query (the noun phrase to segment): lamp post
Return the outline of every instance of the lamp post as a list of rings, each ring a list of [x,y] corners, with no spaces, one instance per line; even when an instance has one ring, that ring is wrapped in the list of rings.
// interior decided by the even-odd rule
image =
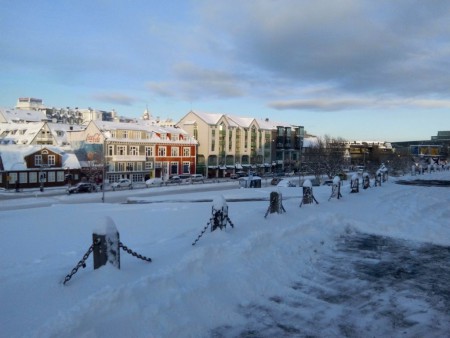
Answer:
[[[102,203],[106,202],[105,201],[105,193],[106,175],[106,150],[107,138],[105,138],[103,144],[103,164],[102,183]]]

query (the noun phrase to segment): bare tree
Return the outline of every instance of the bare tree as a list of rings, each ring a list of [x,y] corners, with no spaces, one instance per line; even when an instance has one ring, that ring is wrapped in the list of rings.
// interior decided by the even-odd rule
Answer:
[[[326,134],[324,137],[317,137],[315,144],[308,149],[307,159],[303,165],[303,170],[314,175],[316,180],[319,181],[322,175],[326,175],[331,179],[342,171],[345,161],[344,157],[345,151],[345,140],[341,138],[334,138]]]

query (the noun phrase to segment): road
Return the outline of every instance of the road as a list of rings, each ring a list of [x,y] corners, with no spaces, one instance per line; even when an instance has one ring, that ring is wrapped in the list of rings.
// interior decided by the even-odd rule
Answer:
[[[104,194],[101,192],[67,195],[65,188],[61,188],[45,189],[43,193],[37,189],[19,192],[10,191],[0,193],[0,211],[17,210],[50,206],[56,204],[72,204],[95,203],[101,203],[103,196],[106,203],[118,203],[116,204],[126,203],[129,197],[137,197],[142,198],[158,196],[175,195],[186,193],[213,191],[223,191],[237,189],[239,188],[238,182],[230,182],[196,184],[187,184],[158,187],[145,188],[144,185],[131,190],[122,190],[118,191],[106,190]]]

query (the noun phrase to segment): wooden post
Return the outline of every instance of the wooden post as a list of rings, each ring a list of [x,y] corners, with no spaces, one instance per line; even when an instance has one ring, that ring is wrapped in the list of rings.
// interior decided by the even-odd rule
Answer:
[[[368,173],[363,173],[363,189],[366,189],[370,187],[370,178]]]
[[[355,174],[352,176],[351,183],[351,193],[358,193],[359,191],[359,179],[357,174]]]
[[[120,269],[120,251],[119,242],[120,244],[119,234],[114,223],[110,217],[105,217],[105,223],[98,228],[93,234],[93,249],[94,269],[97,269],[104,265],[108,262],[119,269]]]

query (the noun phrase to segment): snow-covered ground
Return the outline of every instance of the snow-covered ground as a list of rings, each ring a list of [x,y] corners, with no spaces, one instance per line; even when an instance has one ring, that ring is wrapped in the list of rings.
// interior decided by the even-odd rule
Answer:
[[[444,337],[450,332],[450,295],[448,284],[450,277],[450,188],[397,185],[392,178],[380,187],[372,187],[351,195],[348,181],[342,188],[343,198],[329,200],[331,186],[314,187],[314,194],[319,203],[300,206],[302,188],[280,188],[286,213],[264,216],[269,206],[268,197],[275,187],[256,189],[239,189],[226,192],[193,193],[151,198],[131,197],[130,201],[147,203],[116,204],[102,203],[74,204],[56,204],[46,207],[0,212],[0,337],[349,337]],[[106,221],[110,216],[119,231],[121,242],[136,252],[153,260],[150,264],[121,250],[121,270],[108,266],[93,271],[92,255],[65,286],[61,283],[91,246],[93,230]],[[212,199],[221,195],[228,201],[229,215],[234,227],[204,233],[195,246],[191,245],[207,224],[211,215]],[[450,171],[413,177],[424,179],[450,180]],[[16,199],[4,203],[31,203],[32,199]]]

